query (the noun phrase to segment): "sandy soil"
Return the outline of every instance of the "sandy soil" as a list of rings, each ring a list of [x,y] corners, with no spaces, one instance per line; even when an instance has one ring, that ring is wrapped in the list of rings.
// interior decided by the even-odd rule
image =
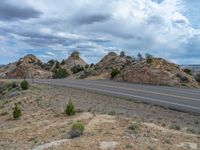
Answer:
[[[200,116],[195,116],[191,114],[179,112],[156,106],[133,102],[122,99],[94,93],[69,88],[41,85],[35,85],[37,84],[31,86],[29,90],[25,91],[19,91],[20,94],[7,100],[4,99],[0,100],[0,149],[17,149],[15,150],[30,149],[38,150],[43,149],[59,149],[80,150],[84,149],[88,150],[109,149],[118,149],[122,150],[126,149],[139,150],[165,150],[200,149]],[[69,130],[75,121],[82,121],[85,125],[85,132],[81,137],[73,139],[67,139]],[[68,117],[63,114],[66,104],[71,99],[78,113],[74,116]],[[18,120],[12,120],[12,107],[17,101],[22,109],[22,117]],[[135,121],[140,127],[136,130],[131,130],[127,128]],[[175,126],[180,127],[180,130],[170,129]]]

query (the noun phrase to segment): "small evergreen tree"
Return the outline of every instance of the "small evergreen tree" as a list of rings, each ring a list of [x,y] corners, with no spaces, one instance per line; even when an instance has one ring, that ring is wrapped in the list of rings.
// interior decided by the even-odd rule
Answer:
[[[65,114],[69,116],[75,115],[74,105],[73,104],[71,100],[70,99],[67,105],[65,110]]]
[[[21,82],[21,89],[23,90],[27,90],[29,85],[27,80],[25,80]]]
[[[65,60],[62,60],[61,65],[65,65]]]
[[[15,103],[15,107],[13,109],[13,118],[15,119],[19,119],[22,114],[21,112],[21,108]]]

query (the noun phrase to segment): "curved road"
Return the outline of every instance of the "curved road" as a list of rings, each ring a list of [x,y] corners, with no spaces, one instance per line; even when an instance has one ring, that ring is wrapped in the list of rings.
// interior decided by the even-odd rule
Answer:
[[[40,79],[34,80],[35,83],[39,83],[46,84],[62,86],[74,88],[87,90],[96,92],[110,95],[129,99],[129,100],[145,102],[146,103],[153,104],[166,107],[177,110],[196,113],[200,114],[200,90],[198,89],[177,88],[173,87],[157,86],[151,85],[147,85],[135,84],[118,82],[108,81],[96,81],[80,80],[58,79],[54,80],[50,79],[49,80],[45,79]]]

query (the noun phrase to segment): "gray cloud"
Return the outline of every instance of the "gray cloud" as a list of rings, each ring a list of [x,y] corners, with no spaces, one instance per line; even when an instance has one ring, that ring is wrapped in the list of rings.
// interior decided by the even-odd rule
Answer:
[[[103,22],[107,21],[111,19],[111,15],[105,14],[92,14],[90,15],[83,15],[74,19],[75,24],[79,25],[90,24]]]
[[[18,7],[18,5],[13,5],[9,3],[8,3],[4,0],[2,0],[0,6],[0,19],[6,21],[16,20],[20,19],[24,20],[32,18],[38,18],[42,13],[40,11],[36,10],[33,8],[29,6],[21,6],[20,3]]]

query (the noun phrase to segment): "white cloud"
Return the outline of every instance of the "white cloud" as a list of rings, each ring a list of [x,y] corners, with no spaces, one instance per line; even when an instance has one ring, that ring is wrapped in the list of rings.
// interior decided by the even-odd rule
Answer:
[[[11,36],[20,43],[19,49],[30,47],[33,49],[38,47],[49,48],[49,52],[59,56],[59,50],[61,54],[69,54],[73,49],[77,49],[81,51],[85,57],[91,57],[91,53],[99,57],[112,49],[118,51],[122,49],[131,54],[139,52],[139,50],[145,53],[147,52],[173,60],[177,60],[188,53],[187,45],[191,43],[191,39],[199,33],[199,29],[192,28],[190,20],[182,13],[187,9],[182,0],[164,0],[160,3],[150,0],[101,0],[97,1],[91,0],[75,0],[71,1],[61,0],[57,1],[53,0],[42,0],[38,1],[32,0],[27,0],[25,5],[29,5],[35,9],[39,10],[42,14],[39,18],[7,23],[0,21],[0,28],[5,29],[3,36],[0,38],[6,38],[12,41]],[[23,4],[24,0],[8,0],[14,5]],[[174,58],[174,53],[177,58]],[[24,42],[27,44],[20,44]],[[14,46],[16,50],[18,47]]]

